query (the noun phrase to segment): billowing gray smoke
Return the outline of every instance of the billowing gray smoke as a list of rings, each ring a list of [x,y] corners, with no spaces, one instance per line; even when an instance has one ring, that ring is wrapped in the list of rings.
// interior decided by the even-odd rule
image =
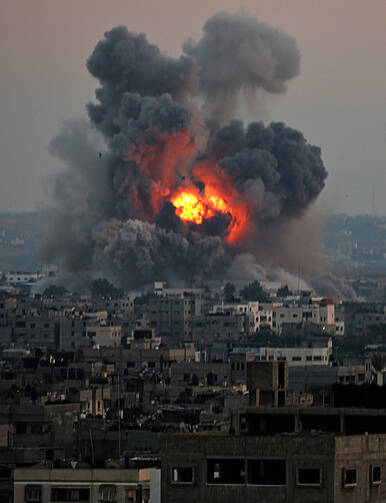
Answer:
[[[221,124],[232,118],[239,93],[254,93],[260,89],[272,93],[282,93],[286,87],[286,81],[298,75],[300,64],[300,56],[295,39],[284,32],[259,21],[255,18],[243,13],[232,15],[226,12],[221,12],[210,18],[203,27],[204,37],[197,43],[190,39],[184,46],[185,53],[193,57],[198,65],[199,92],[205,98],[204,111],[210,124]]]
[[[97,103],[87,104],[89,120],[66,122],[62,133],[51,141],[51,152],[65,162],[66,168],[53,184],[52,224],[41,246],[41,259],[45,261],[60,260],[66,270],[71,272],[104,275],[122,286],[136,286],[158,279],[181,281],[197,281],[219,275],[243,262],[236,257],[246,253],[261,264],[271,266],[270,260],[279,249],[282,257],[278,266],[286,267],[281,238],[290,222],[296,222],[322,190],[327,174],[322,162],[320,149],[309,144],[301,133],[280,123],[253,122],[247,126],[236,120],[229,121],[245,91],[249,97],[260,90],[269,93],[284,92],[287,81],[298,74],[300,57],[295,40],[287,34],[243,14],[220,13],[207,20],[201,41],[185,43],[184,55],[177,59],[166,56],[142,34],[131,33],[124,27],[113,28],[96,46],[87,63],[88,70],[101,83],[96,92]],[[230,211],[212,211],[204,215],[202,224],[181,220],[171,197],[185,189],[194,190],[201,198],[209,188],[207,177],[222,190]],[[247,216],[238,240],[229,238],[237,220],[231,209],[242,205]],[[199,145],[204,121],[207,125],[204,149]]]

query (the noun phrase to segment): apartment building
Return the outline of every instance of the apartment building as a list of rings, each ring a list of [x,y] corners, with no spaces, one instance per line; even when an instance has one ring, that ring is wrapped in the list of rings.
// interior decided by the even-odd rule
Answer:
[[[71,468],[53,468],[45,467],[17,468],[14,472],[14,501],[18,503],[28,503],[37,502],[41,503],[62,502],[92,502],[115,503],[121,502],[130,503],[149,503],[152,494],[152,502],[159,503],[157,469],[144,468],[140,469],[120,469],[113,466],[106,469],[85,468],[77,462],[73,462]]]
[[[159,296],[150,299],[148,312],[149,316],[150,328],[154,328],[157,336],[166,337],[171,337],[179,341],[192,340],[192,322],[194,318],[201,315],[202,309],[202,299],[193,296],[187,297],[179,296],[175,297],[171,296]]]

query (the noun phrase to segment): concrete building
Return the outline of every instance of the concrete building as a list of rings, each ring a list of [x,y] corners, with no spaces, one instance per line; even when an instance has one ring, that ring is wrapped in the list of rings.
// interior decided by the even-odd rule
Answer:
[[[82,318],[77,318],[73,319],[69,318],[61,318],[58,322],[59,329],[58,330],[58,349],[62,351],[70,351],[75,349],[79,349],[87,347],[91,347],[92,341],[87,335],[87,321]]]
[[[37,502],[41,503],[62,502],[92,502],[115,503],[121,502],[130,503],[160,503],[159,488],[157,488],[157,470],[148,468],[138,469],[121,469],[114,467],[104,469],[80,468],[78,462],[73,462],[73,468],[51,468],[45,467],[19,468],[14,471],[14,503],[28,503]]]
[[[332,340],[328,339],[327,345],[319,346],[315,344],[311,347],[251,347],[247,348],[237,347],[233,348],[233,351],[242,353],[249,352],[253,353],[256,361],[276,361],[278,360],[287,361],[289,366],[309,366],[314,365],[318,366],[323,365],[329,366],[332,353]]]
[[[35,282],[39,279],[45,277],[45,274],[36,272],[36,273],[23,272],[19,271],[10,271],[12,272],[7,272],[5,276],[7,284],[19,285],[26,284],[33,282]]]
[[[386,497],[386,484],[384,484],[386,436],[381,434],[368,435],[338,436],[333,433],[324,433],[267,436],[191,435],[182,434],[168,435],[162,441],[162,462],[161,466],[162,488],[162,501],[170,503],[209,501],[213,503],[228,501],[253,501],[299,503],[319,502],[324,503],[349,503],[382,502]]]
[[[201,315],[202,303],[202,299],[191,296],[187,297],[181,296],[177,297],[169,296],[158,296],[150,299],[148,312],[149,316],[150,327],[154,328],[157,336],[168,337],[180,341],[187,341],[192,340],[192,322],[194,318]]]
[[[116,347],[116,348],[121,346],[122,332],[122,328],[120,325],[114,326],[105,326],[97,325],[95,326],[88,326],[86,330],[86,337],[92,340],[94,346],[99,347]]]
[[[272,329],[279,335],[282,333],[283,325],[291,324],[296,325],[303,323],[315,325],[331,335],[335,335],[336,328],[335,321],[335,305],[331,299],[326,298],[317,302],[313,302],[306,304],[297,303],[291,304],[276,303],[268,304],[262,304],[263,309],[268,311],[272,310]]]

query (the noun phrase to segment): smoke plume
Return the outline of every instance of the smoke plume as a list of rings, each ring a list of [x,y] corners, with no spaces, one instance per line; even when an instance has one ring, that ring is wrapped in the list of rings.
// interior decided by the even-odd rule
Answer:
[[[66,122],[62,132],[51,141],[51,152],[65,163],[66,169],[53,183],[52,224],[41,246],[40,254],[43,261],[60,260],[66,270],[73,273],[104,274],[121,286],[132,287],[159,279],[197,282],[229,272],[243,276],[253,261],[261,267],[288,267],[286,256],[292,254],[283,247],[282,236],[287,228],[294,228],[323,188],[327,174],[319,148],[308,143],[302,133],[278,121],[267,125],[258,121],[245,125],[234,118],[240,101],[260,93],[284,93],[288,81],[299,73],[300,55],[294,38],[245,14],[219,13],[210,18],[204,26],[202,39],[196,42],[191,40],[184,45],[184,54],[176,59],[165,55],[142,34],[131,33],[124,26],[107,31],[87,61],[87,68],[100,85],[95,94],[96,101],[87,105],[88,120]],[[277,264],[272,264],[272,257],[277,257]]]

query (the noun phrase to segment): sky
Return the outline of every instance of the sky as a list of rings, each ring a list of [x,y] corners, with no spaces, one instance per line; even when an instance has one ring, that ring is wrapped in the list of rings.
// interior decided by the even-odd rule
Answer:
[[[268,99],[266,119],[285,122],[302,131],[309,142],[320,146],[329,177],[318,204],[333,212],[386,214],[386,29],[386,0],[210,0],[0,0],[0,175],[0,211],[28,211],[45,206],[50,176],[61,170],[61,164],[49,154],[48,148],[51,138],[59,132],[61,122],[68,118],[85,116],[85,104],[93,99],[97,83],[86,70],[86,60],[104,32],[118,25],[127,25],[130,31],[146,33],[149,41],[158,45],[169,55],[179,56],[183,42],[189,37],[200,38],[202,27],[208,17],[219,11],[237,12],[241,9],[267,23],[281,28],[296,38],[302,56],[300,75],[290,82],[286,94]]]

